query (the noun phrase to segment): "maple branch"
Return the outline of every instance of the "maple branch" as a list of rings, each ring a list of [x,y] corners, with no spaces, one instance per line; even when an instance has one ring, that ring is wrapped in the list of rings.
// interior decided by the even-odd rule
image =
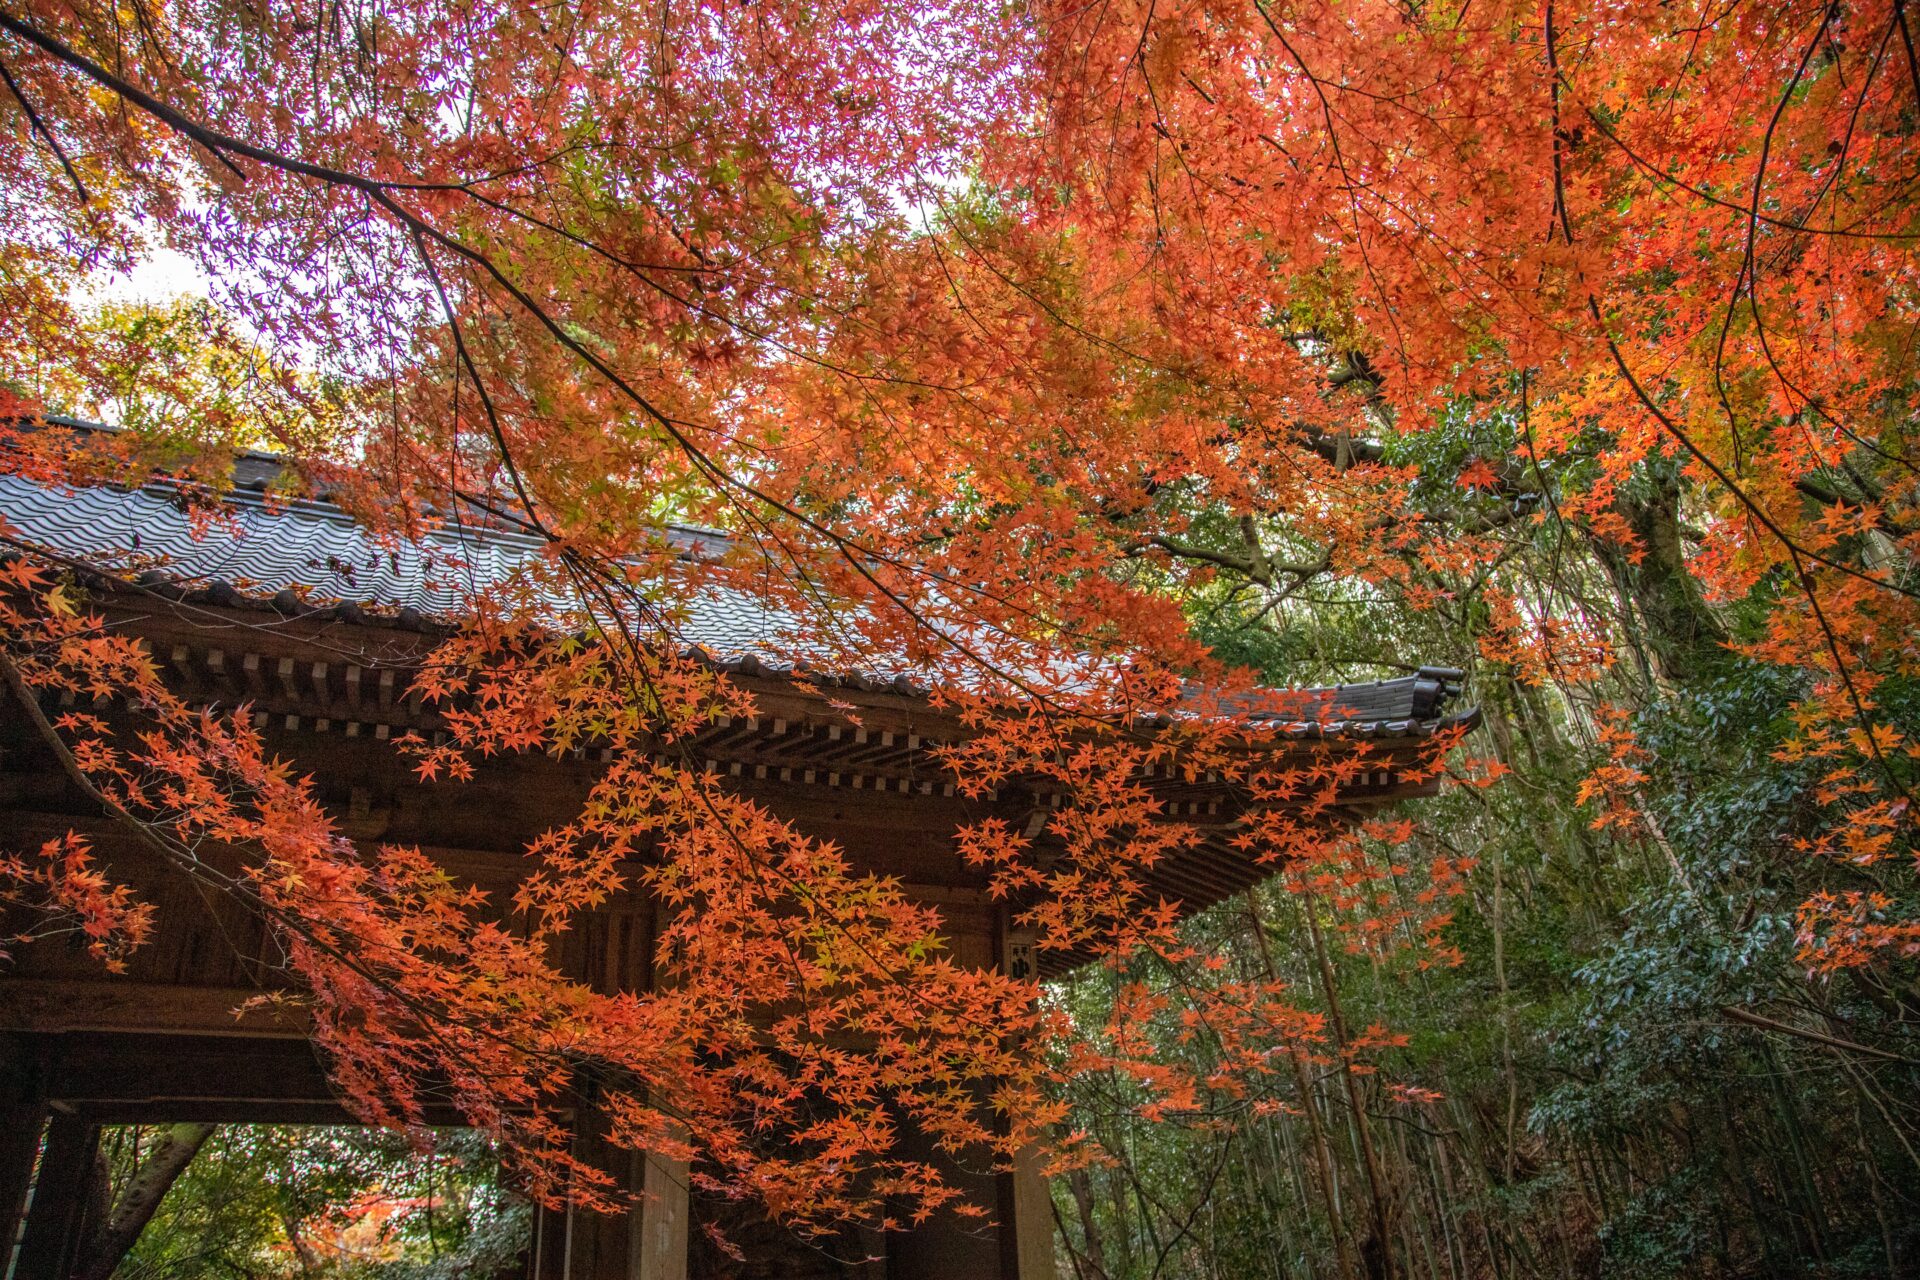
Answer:
[[[41,715],[36,701],[32,710],[77,783],[111,815],[131,826],[143,841],[170,863],[226,892],[237,894],[408,1007],[428,1027],[444,1014],[419,1006],[409,996],[343,952],[314,936],[298,919],[270,905],[243,882],[213,875],[199,860],[172,845],[137,816],[123,809],[90,782],[50,724]],[[765,878],[769,873],[798,898],[812,904],[847,943],[866,957],[875,974],[897,991],[916,994],[908,978],[876,955],[840,912],[794,874],[756,851],[744,841],[731,816],[720,811],[705,787],[695,787],[699,803],[741,857],[770,901],[775,895]],[[634,601],[665,637],[672,638],[664,622],[657,620],[652,603],[597,563],[589,562],[568,547],[560,554],[570,573],[587,575],[593,581],[575,580],[585,599],[597,594],[609,604],[614,629],[629,645],[633,661],[627,669],[639,677],[642,703],[663,704],[661,693],[646,677],[647,665],[627,623],[628,614],[614,605],[607,591],[615,588]],[[811,1000],[818,995],[801,975],[801,964],[790,937],[780,935],[799,989]],[[0,540],[99,576],[98,569],[0,534]],[[648,1081],[635,1081],[631,1073],[597,1057],[584,1063],[605,1075],[611,1068],[638,1087],[647,1087]],[[963,1010],[949,1014],[976,1031],[994,1033],[994,1028]],[[676,748],[687,777],[698,777],[696,764],[685,743]],[[654,1103],[690,1125],[694,1119],[683,1110]],[[561,1054],[558,1061],[567,1068],[583,1066],[583,1062]],[[145,590],[140,584],[122,584]],[[483,1025],[473,1028],[489,1034]]]
[[[1602,320],[1595,298],[1589,293],[1586,303],[1618,370],[1649,413],[1732,493],[1744,508],[1779,541],[1791,560],[1797,581],[1822,632],[1837,675],[1856,713],[1869,751],[1891,785],[1909,801],[1909,821],[1920,821],[1912,808],[1913,791],[1900,780],[1883,753],[1875,731],[1877,720],[1869,711],[1819,597],[1814,581],[1804,562],[1809,559],[1860,580],[1910,598],[1920,599],[1920,592],[1888,579],[1876,578],[1800,545],[1749,495],[1658,406],[1631,371],[1620,348]]]
[[[1604,117],[1590,106],[1581,106],[1581,111],[1588,123],[1648,177],[1687,193],[1705,204],[1748,216],[1750,212],[1748,207],[1715,195],[1649,160],[1624,139]],[[1920,232],[1858,230],[1859,222],[1843,227],[1819,227],[1780,217],[1762,211],[1755,215],[1762,224],[1800,235],[1831,238],[1905,242],[1920,239]]]
[[[467,347],[457,315],[447,295],[438,270],[419,230],[415,228],[413,236],[419,258],[427,271],[435,294],[443,310],[459,363],[472,379],[490,432],[514,490],[520,501],[527,521],[535,532],[551,541],[555,537],[544,523],[523,479],[515,458],[506,441],[494,403]],[[458,394],[458,380],[453,391]]]
[[[1857,512],[1866,510],[1866,501],[1848,495],[1812,475],[1795,478],[1794,489],[1823,506],[1838,507],[1848,511]],[[1902,539],[1914,531],[1912,527],[1897,520],[1883,509],[1875,513],[1874,526],[1890,537]]]
[[[1332,560],[1332,550],[1325,551],[1316,561],[1308,563],[1278,563],[1256,545],[1246,556],[1214,550],[1160,535],[1151,536],[1122,546],[1122,553],[1131,558],[1156,550],[1178,559],[1193,560],[1231,570],[1262,586],[1272,587],[1283,574],[1296,579],[1289,587],[1295,591],[1308,580],[1329,568]]]
[[[905,975],[878,956],[835,906],[793,872],[753,848],[743,837],[732,815],[723,812],[708,788],[698,783],[700,776],[689,745],[682,739],[675,747],[684,775],[696,782],[692,789],[698,804],[743,862],[763,897],[770,902],[776,897],[766,881],[769,874],[798,899],[819,909],[830,927],[868,961],[873,975],[895,990],[916,998],[923,1010],[932,1009],[992,1038],[1005,1033],[965,1010],[941,1009],[917,994]],[[634,636],[612,593],[635,596],[632,586],[606,572],[602,567],[586,560],[569,548],[562,551],[563,564],[586,600],[597,595],[607,606],[616,632],[628,650],[631,663],[625,667],[645,701],[664,706],[663,694],[654,684],[638,638]],[[822,996],[815,983],[808,981],[793,938],[782,930],[777,936],[797,990],[806,1008],[819,1007],[810,1003]],[[808,1034],[816,1044],[825,1045],[825,1031],[815,1031],[809,1018]],[[651,606],[642,599],[642,616],[651,616]],[[689,1127],[698,1133],[705,1130],[689,1121]],[[664,623],[655,623],[664,632]]]
[[[1829,6],[1822,8],[1820,20],[1786,89],[1782,92],[1762,134],[1748,211],[1742,260],[1723,314],[1712,366],[1716,393],[1725,415],[1736,476],[1744,471],[1742,440],[1737,414],[1732,406],[1725,382],[1725,352],[1740,295],[1745,292],[1757,327],[1762,327],[1759,304],[1756,248],[1759,226],[1759,209],[1775,135],[1780,122],[1836,10]]]
[[[1383,304],[1390,296],[1379,280],[1361,225],[1360,191],[1363,186],[1350,174],[1336,124],[1336,116],[1322,80],[1313,71],[1278,25],[1263,0],[1255,0],[1254,7],[1267,27],[1308,81],[1319,104],[1336,166],[1339,170],[1354,222],[1353,235],[1368,277]],[[1404,357],[1406,348],[1404,335],[1401,331],[1396,307],[1387,306],[1383,309],[1394,329],[1396,340]]]
[[[956,394],[956,386],[889,374],[869,373],[835,362],[784,339],[776,333],[715,309],[694,297],[676,291],[649,276],[648,272],[660,271],[699,275],[717,275],[723,268],[708,264],[697,248],[686,242],[677,227],[671,232],[702,265],[697,266],[639,262],[620,256],[595,240],[580,235],[563,226],[472,189],[466,184],[450,188],[485,207],[545,232],[604,261],[644,284],[647,288],[692,313],[715,321],[734,331],[792,357],[855,382],[869,381]],[[393,188],[420,189],[420,184],[389,183]]]
[[[1566,244],[1571,246],[1574,240],[1566,197],[1564,167],[1562,153],[1565,137],[1561,114],[1560,101],[1563,79],[1558,60],[1554,0],[1547,0],[1544,12],[1545,50],[1548,58],[1551,117],[1553,196],[1553,213],[1558,215]]]
[[[1308,430],[1304,436],[1305,442],[1316,454],[1337,465],[1350,465],[1354,460],[1373,463],[1383,460],[1386,451],[1385,445],[1378,441],[1354,437],[1345,433],[1331,435],[1317,430]]]
[[[1585,305],[1618,371],[1637,399],[1671,437],[1718,480],[1744,509],[1788,550],[1879,588],[1920,601],[1920,590],[1906,587],[1896,581],[1868,574],[1811,549],[1803,547],[1784,530],[1718,462],[1696,444],[1686,430],[1660,407],[1633,373],[1600,310],[1596,296],[1589,291]],[[1562,190],[1557,190],[1556,199],[1562,224],[1571,243],[1571,230]],[[1558,83],[1555,79],[1556,100]]]
[[[1751,261],[1754,226],[1762,222],[1794,233],[1895,241],[1918,239],[1920,233],[1860,232],[1849,229],[1808,227],[1804,218],[1789,221],[1759,211],[1759,178],[1751,203],[1744,207],[1705,191],[1645,159],[1621,137],[1611,123],[1589,105],[1581,107],[1588,121],[1636,166],[1655,179],[1673,185],[1710,204],[1742,214],[1749,224],[1747,258],[1742,267],[1743,275]],[[1562,133],[1560,99],[1564,80],[1558,63],[1552,1],[1546,8],[1546,50],[1549,62],[1553,131],[1554,210],[1560,217],[1567,244],[1574,242],[1567,211],[1561,156]],[[1755,304],[1756,331],[1770,366],[1783,383],[1829,424],[1884,459],[1914,471],[1914,466],[1859,436],[1852,428],[1833,417],[1813,398],[1795,386],[1776,362]],[[1715,364],[1717,386],[1724,406],[1727,398],[1718,373],[1727,334],[1724,325]],[[1920,95],[1920,67],[1914,66],[1911,38],[1907,38],[1907,50],[1917,95]],[[1902,0],[1896,0],[1895,13],[1904,38],[1908,37]],[[1788,92],[1776,110],[1774,123],[1792,93]],[[1830,11],[1823,19],[1823,26],[1832,19]],[[1769,143],[1774,128],[1771,123],[1768,132]]]
[[[271,902],[242,879],[218,874],[188,847],[174,843],[100,788],[81,764],[39,705],[39,701],[10,654],[0,647],[0,676],[36,731],[75,787],[169,866],[224,893],[231,893],[386,995],[418,1019],[421,1031],[439,1044],[446,1061],[462,1060],[461,1051],[445,1044],[437,1025],[443,1021],[460,1026],[526,1057],[552,1060],[564,1071],[580,1066],[574,1055],[531,1047],[510,1039],[483,1022],[463,1021],[441,1010],[429,1008],[291,912]],[[362,945],[383,946],[357,932],[351,936]],[[489,1073],[468,1063],[483,1075]]]
[[[1130,554],[1135,548],[1156,547],[1178,557],[1208,561],[1221,566],[1235,569],[1263,585],[1270,585],[1277,572],[1309,574],[1319,571],[1320,566],[1295,566],[1276,563],[1264,548],[1257,519],[1253,513],[1242,513],[1236,521],[1236,528],[1246,549],[1245,556],[1236,556],[1211,550],[1157,535],[1147,538],[1144,543],[1129,545]]]
[[[1588,307],[1618,370],[1637,398],[1671,436],[1679,443],[1728,490],[1738,503],[1792,555],[1805,558],[1881,589],[1920,601],[1920,589],[1909,588],[1892,579],[1876,577],[1802,545],[1784,530],[1725,470],[1719,463],[1692,441],[1688,433],[1653,400],[1626,363],[1624,355],[1602,319],[1596,300],[1589,295]]]
[[[694,787],[702,808],[750,869],[762,893],[771,900],[773,896],[766,888],[765,876],[769,871],[802,899],[822,908],[831,924],[889,981],[903,990],[910,990],[903,978],[871,952],[833,908],[818,898],[811,886],[753,849],[704,786]],[[608,579],[596,567],[567,551],[564,562],[583,595],[589,594],[589,585],[578,577],[582,572],[593,576],[591,591],[605,600],[629,657],[629,679],[637,683],[644,698],[658,707],[665,702],[649,673],[641,643],[628,626],[626,617],[612,598]],[[780,939],[798,990],[809,991],[800,959],[792,940],[783,933]],[[692,779],[699,776],[690,746],[683,740],[676,740],[676,749],[684,775]],[[652,605],[641,597],[642,616],[650,616]],[[629,589],[624,593],[631,597],[637,594]]]
[[[43,139],[55,155],[75,190],[81,205],[87,208],[91,203],[91,196],[61,144],[41,118],[12,75],[4,60],[0,60],[0,79],[26,115],[31,129]]]
[[[1906,15],[1906,0],[1894,0],[1893,9],[1902,40],[1910,75],[1910,83],[1916,100],[1916,104],[1920,106],[1920,59],[1916,59],[1915,47]]]
[[[1689,433],[1661,408],[1636,377],[1602,315],[1592,289],[1586,292],[1586,307],[1619,373],[1637,398],[1655,420],[1725,487],[1740,505],[1782,545],[1792,563],[1796,579],[1821,630],[1836,673],[1854,709],[1869,751],[1891,786],[1907,799],[1911,815],[1913,795],[1885,758],[1875,732],[1876,723],[1854,681],[1849,665],[1804,562],[1808,558],[1879,588],[1918,600],[1920,593],[1895,581],[1876,577],[1802,546],[1786,532],[1724,468],[1693,441]],[[1554,203],[1568,246],[1574,244],[1560,158],[1560,95],[1564,80],[1558,62],[1552,0],[1548,0],[1544,18],[1554,136]],[[1774,114],[1775,124],[1788,99],[1784,94]],[[1832,11],[1823,11],[1822,30]],[[1801,62],[1802,73],[1812,48]],[[1753,208],[1757,213],[1758,185]]]
[[[150,848],[159,853],[171,864],[178,861],[179,851],[158,836],[142,821],[99,788],[73,754],[40,707],[38,699],[11,656],[0,648],[0,675],[40,737],[53,753],[69,779],[90,800],[131,830]],[[198,859],[192,859],[195,866],[200,865]]]
[[[204,126],[56,38],[0,10],[0,27],[61,61],[213,153],[245,179],[226,151],[284,171],[363,193],[415,237],[423,237],[476,266],[545,330],[556,343],[598,374],[656,424],[694,466],[723,490],[753,499],[827,541],[846,564],[882,598],[909,618],[914,625],[998,680],[1044,706],[1053,707],[1056,700],[1030,680],[995,663],[963,638],[937,625],[876,575],[868,561],[881,562],[974,596],[989,595],[976,585],[926,571],[875,551],[726,470],[685,432],[685,425],[665,412],[595,351],[569,333],[563,323],[510,278],[490,256],[429,223],[394,199],[392,191],[459,189],[449,185],[390,182],[291,157]],[[755,520],[795,564],[801,559],[796,549],[763,521]],[[754,519],[737,501],[743,516]]]

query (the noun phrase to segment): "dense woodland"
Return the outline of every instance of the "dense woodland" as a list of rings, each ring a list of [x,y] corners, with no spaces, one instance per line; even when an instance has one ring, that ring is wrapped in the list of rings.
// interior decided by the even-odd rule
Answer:
[[[571,1159],[557,1111],[574,1072],[625,1083],[596,1095],[619,1142],[685,1159],[701,1194],[754,1202],[803,1238],[952,1211],[953,1191],[895,1143],[903,1131],[1001,1163],[1046,1151],[1063,1277],[1859,1277],[1920,1275],[1920,905],[1912,789],[1920,772],[1920,255],[1920,62],[1903,0],[1732,3],[865,0],[538,6],[391,0],[325,6],[0,0],[0,469],[47,485],[165,480],[211,505],[239,447],[280,454],[284,496],[323,495],[387,537],[469,518],[542,540],[543,566],[445,640],[424,694],[451,708],[446,742],[401,741],[423,777],[461,782],[481,756],[606,743],[613,764],[576,821],[538,839],[513,938],[414,851],[349,842],[240,719],[198,715],[90,612],[88,590],[125,566],[73,564],[1,523],[8,688],[119,697],[148,718],[138,737],[79,713],[47,726],[117,816],[193,879],[205,838],[251,851],[247,875],[216,885],[269,915],[348,1102],[370,1122],[419,1121],[424,1079],[458,1079],[472,1134],[423,1165],[383,1138],[273,1130],[117,1135],[102,1196],[127,1188],[159,1142],[202,1143],[120,1275],[480,1275],[524,1228],[526,1198],[624,1206]],[[807,670],[863,669],[903,656],[978,737],[945,761],[963,789],[1041,778],[1067,798],[1043,861],[1030,835],[986,820],[960,840],[1046,950],[1095,958],[1045,987],[948,963],[937,918],[662,750],[741,703],[679,640],[667,527],[724,529],[733,549],[697,572],[772,599]],[[1444,749],[1441,792],[1338,830],[1310,819],[1343,765],[1252,766],[1229,750],[1256,690],[1375,678],[1456,666],[1480,723]],[[0,841],[0,882],[24,946],[85,945],[112,968],[150,935],[150,913],[78,839],[19,849]],[[1140,892],[1141,871],[1187,839],[1129,779],[1171,762],[1226,773],[1248,805],[1237,848],[1272,875],[1191,919]],[[617,1001],[568,983],[544,957],[641,848],[647,889],[679,908],[673,988]],[[183,265],[198,297],[131,301],[108,286],[157,256]],[[303,1230],[371,1216],[381,1257],[308,1256]],[[1129,726],[1199,689],[1209,711],[1147,740]],[[186,1256],[222,1222],[244,1257]],[[62,413],[126,427],[71,437]]]
[[[1729,656],[1725,641],[1754,629],[1760,610],[1664,595],[1691,553],[1683,514],[1669,507],[1671,563],[1624,570],[1587,539],[1551,519],[1526,531],[1504,570],[1524,592],[1561,594],[1608,618],[1624,655],[1601,681],[1531,682],[1475,651],[1488,606],[1464,592],[1448,610],[1416,614],[1359,593],[1328,592],[1251,626],[1224,592],[1194,606],[1209,635],[1267,671],[1338,677],[1434,654],[1466,664],[1485,719],[1481,747],[1513,770],[1500,786],[1417,803],[1415,843],[1432,856],[1475,861],[1446,933],[1457,963],[1434,965],[1352,945],[1359,914],[1275,886],[1193,924],[1193,939],[1252,976],[1274,970],[1321,1001],[1337,998],[1350,1033],[1379,1024],[1400,1038],[1382,1068],[1443,1095],[1410,1115],[1387,1106],[1376,1076],[1361,1083],[1364,1128],[1336,1065],[1312,1064],[1290,1097],[1297,1111],[1222,1127],[1141,1124],[1124,1089],[1096,1079],[1075,1085],[1076,1112],[1122,1160],[1068,1180],[1056,1193],[1066,1251],[1085,1276],[1339,1275],[1369,1248],[1368,1204],[1377,1184],[1402,1274],[1421,1276],[1909,1275],[1917,1264],[1910,979],[1898,969],[1809,975],[1802,904],[1817,895],[1865,888],[1899,901],[1909,873],[1811,861],[1802,850],[1823,821],[1818,768],[1790,759],[1791,708],[1809,673]],[[1602,707],[1625,708],[1635,735],[1637,823],[1600,825],[1582,782],[1612,757]],[[1208,1061],[1209,1045],[1168,1017],[1156,1037],[1162,1053]],[[1112,980],[1090,975],[1059,993],[1070,1008],[1105,1011]],[[1487,448],[1510,423],[1463,420],[1450,431],[1452,448]],[[1889,690],[1888,712],[1914,724],[1913,693]]]

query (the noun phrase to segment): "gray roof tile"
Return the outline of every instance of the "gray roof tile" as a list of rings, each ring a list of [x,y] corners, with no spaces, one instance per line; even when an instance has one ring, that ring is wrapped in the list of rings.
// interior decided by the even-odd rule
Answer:
[[[59,489],[0,473],[0,517],[31,542],[110,572],[229,604],[268,602],[290,614],[324,601],[348,619],[372,610],[412,625],[458,616],[477,590],[500,590],[522,585],[564,613],[564,596],[549,584],[540,539],[500,529],[442,527],[416,542],[389,543],[375,538],[338,508],[321,501],[268,502],[259,492],[238,488],[223,501],[223,519],[197,529],[179,492],[168,487]],[[1463,677],[1455,669],[1423,668],[1418,674],[1395,679],[1298,691],[1317,703],[1318,719],[1245,709],[1289,737],[1423,736],[1439,727],[1471,720],[1474,714],[1445,712]],[[788,674],[793,667],[776,656],[791,619],[738,590],[700,585],[681,604],[677,636],[724,666],[750,673]],[[905,668],[837,678],[863,688],[923,693]],[[669,531],[674,544],[691,556],[703,540],[721,541],[722,535],[683,529]]]

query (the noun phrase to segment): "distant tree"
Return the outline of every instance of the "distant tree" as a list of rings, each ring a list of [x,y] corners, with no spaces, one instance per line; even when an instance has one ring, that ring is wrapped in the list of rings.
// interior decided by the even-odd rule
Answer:
[[[98,1248],[82,1274],[116,1275],[123,1280],[170,1280],[174,1277],[299,1277],[303,1280],[434,1280],[443,1277],[490,1277],[510,1269],[527,1242],[528,1205],[500,1186],[498,1161],[472,1133],[441,1134],[432,1152],[415,1151],[404,1136],[353,1128],[228,1125],[202,1127],[199,1158],[182,1166],[146,1232],[110,1262]],[[129,1128],[108,1131],[105,1146],[117,1202],[126,1203],[142,1188],[143,1172],[180,1145],[179,1125],[155,1131]]]

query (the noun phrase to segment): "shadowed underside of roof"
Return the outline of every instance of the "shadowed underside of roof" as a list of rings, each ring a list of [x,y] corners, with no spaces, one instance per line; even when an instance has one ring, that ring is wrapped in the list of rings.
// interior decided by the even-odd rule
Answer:
[[[541,539],[500,529],[442,527],[413,543],[379,541],[338,508],[324,502],[268,502],[257,489],[240,488],[226,498],[222,520],[195,524],[178,492],[160,485],[134,490],[103,486],[69,491],[0,473],[0,519],[28,541],[107,572],[133,577],[158,594],[193,597],[226,606],[274,609],[283,615],[360,621],[376,616],[404,628],[429,631],[460,615],[476,593],[535,579],[542,557]],[[1460,671],[1423,667],[1417,674],[1383,681],[1290,691],[1301,705],[1227,707],[1290,737],[1419,737],[1472,719],[1472,713],[1447,713],[1445,704],[1459,691]],[[779,656],[778,641],[793,621],[784,612],[735,589],[702,584],[678,603],[677,630],[683,642],[726,669],[747,674],[791,675],[795,667]],[[928,692],[910,673],[838,675],[808,670],[808,680],[910,694]],[[669,544],[687,559],[699,556],[702,542],[723,542],[723,535],[671,527]]]

